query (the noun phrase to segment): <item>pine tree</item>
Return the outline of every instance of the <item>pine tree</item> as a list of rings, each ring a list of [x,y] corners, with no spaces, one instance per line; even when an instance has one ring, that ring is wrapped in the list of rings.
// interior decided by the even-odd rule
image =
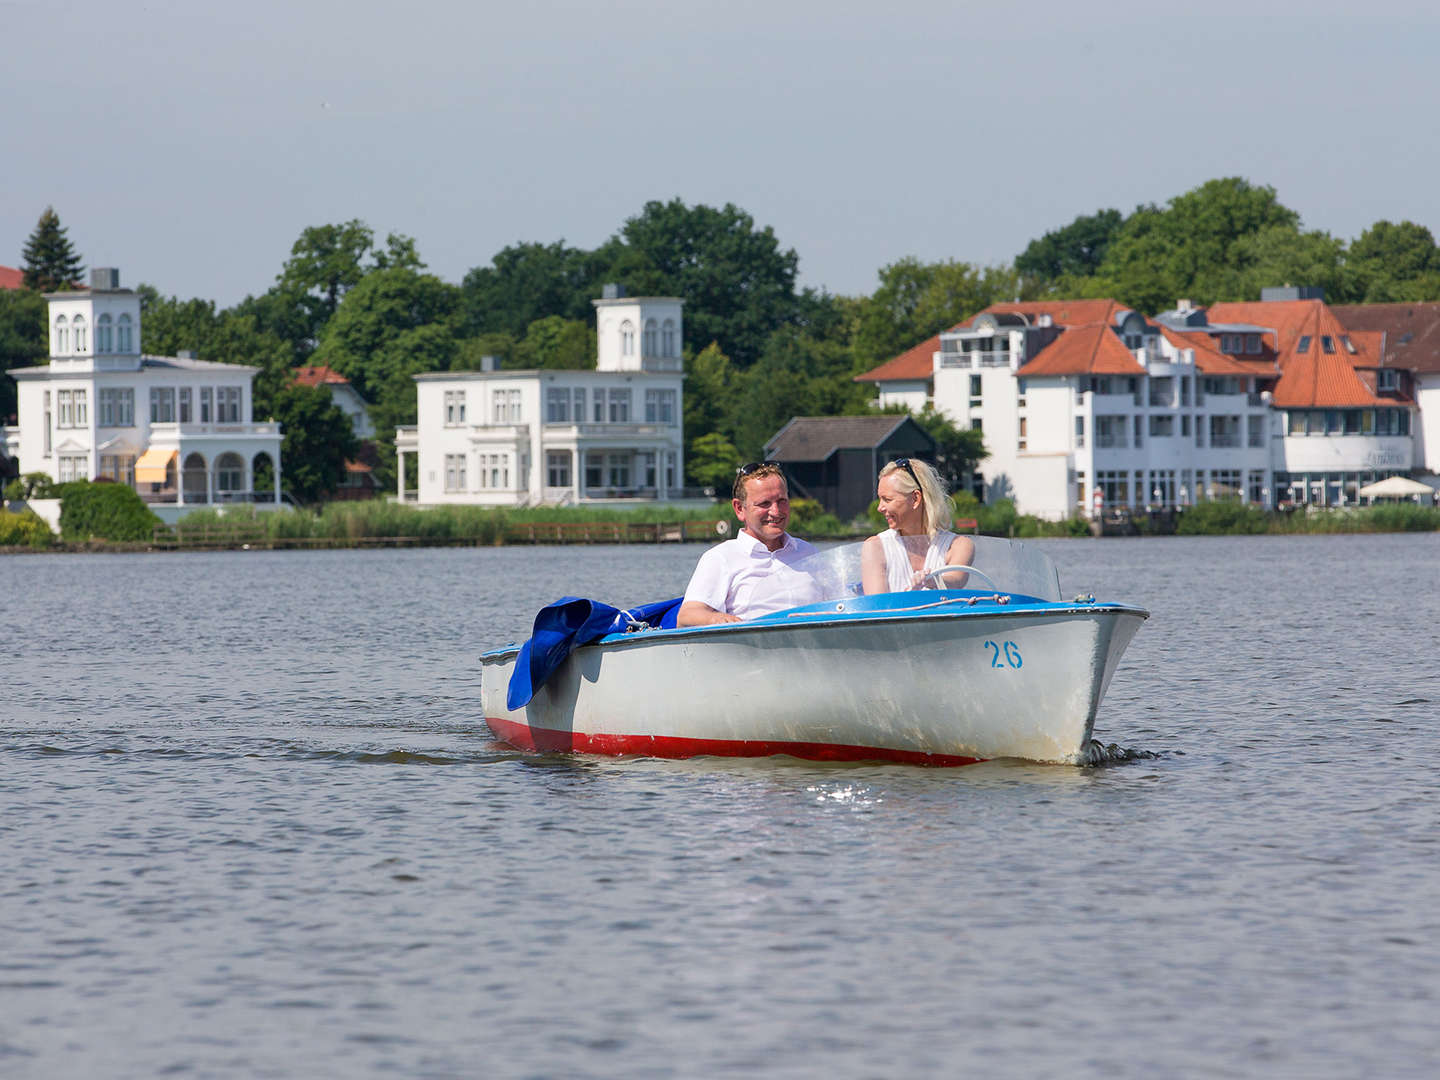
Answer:
[[[26,288],[44,292],[76,287],[84,273],[84,268],[53,208],[48,207],[41,216],[23,251],[23,283]]]

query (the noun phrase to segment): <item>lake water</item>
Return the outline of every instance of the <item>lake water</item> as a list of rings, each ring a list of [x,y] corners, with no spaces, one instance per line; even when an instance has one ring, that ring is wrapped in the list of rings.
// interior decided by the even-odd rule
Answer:
[[[0,557],[4,650],[0,729],[0,1076],[9,1077],[739,1077],[1078,1076],[1432,1077],[1440,1067],[1440,589],[1440,535],[1046,541],[1066,588],[1151,609],[1103,704],[1096,737],[1148,755],[1085,769],[998,761],[956,770],[707,759],[684,762],[523,756],[495,744],[477,716],[478,652],[523,637],[536,607],[566,592],[628,603],[679,593],[701,549],[695,546]]]

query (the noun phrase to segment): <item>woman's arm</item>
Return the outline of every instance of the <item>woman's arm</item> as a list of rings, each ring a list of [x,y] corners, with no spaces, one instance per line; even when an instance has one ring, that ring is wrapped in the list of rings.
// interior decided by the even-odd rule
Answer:
[[[879,536],[872,536],[863,542],[861,556],[862,588],[866,595],[890,591],[889,587],[886,562],[883,547]]]

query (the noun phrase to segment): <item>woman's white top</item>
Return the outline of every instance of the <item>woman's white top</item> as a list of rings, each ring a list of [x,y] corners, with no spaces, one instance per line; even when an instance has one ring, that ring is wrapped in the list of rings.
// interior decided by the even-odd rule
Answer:
[[[913,579],[914,569],[910,556],[911,550],[918,550],[919,544],[926,539],[921,535],[902,537],[892,528],[879,534],[886,563],[887,580],[890,591],[907,591],[916,587]],[[922,571],[928,573],[947,565],[950,546],[957,538],[957,534],[940,529],[928,541]]]

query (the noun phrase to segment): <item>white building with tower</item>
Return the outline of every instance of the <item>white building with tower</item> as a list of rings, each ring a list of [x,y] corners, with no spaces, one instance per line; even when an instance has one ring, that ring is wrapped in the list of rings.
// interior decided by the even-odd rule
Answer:
[[[4,428],[5,448],[23,473],[46,473],[56,482],[105,479],[132,486],[161,518],[174,521],[188,508],[238,502],[279,503],[281,487],[281,426],[275,421],[255,423],[252,416],[254,367],[199,359],[191,355],[163,357],[142,353],[140,295],[120,286],[118,269],[92,269],[90,288],[48,293],[49,363],[8,371],[17,384],[17,425]],[[257,490],[256,475],[265,479]]]
[[[469,504],[504,506],[583,504],[672,500],[683,495],[683,300],[672,297],[627,297],[619,286],[606,285],[602,298],[593,301],[597,316],[597,357],[595,370],[498,370],[417,374],[417,424],[396,430],[397,473],[400,496],[424,505]],[[405,489],[406,459],[413,456],[418,464],[418,487]]]

